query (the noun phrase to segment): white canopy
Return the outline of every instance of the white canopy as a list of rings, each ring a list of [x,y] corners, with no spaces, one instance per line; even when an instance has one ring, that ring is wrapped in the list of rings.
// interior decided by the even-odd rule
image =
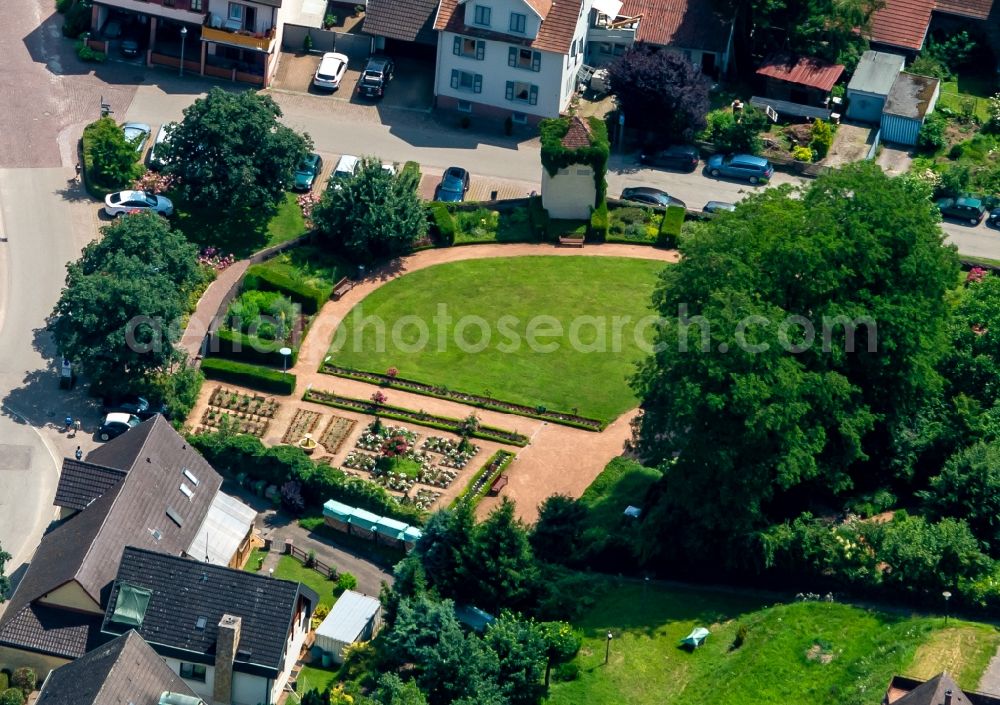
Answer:
[[[619,0],[594,0],[592,7],[602,14],[603,14],[611,18],[612,20],[618,17],[624,3]]]

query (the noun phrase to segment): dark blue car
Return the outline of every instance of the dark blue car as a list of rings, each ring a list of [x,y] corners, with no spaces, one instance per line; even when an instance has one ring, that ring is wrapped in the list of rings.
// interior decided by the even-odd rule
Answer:
[[[469,173],[465,169],[455,166],[448,168],[443,175],[441,181],[436,190],[435,200],[443,202],[460,202],[464,200],[465,194],[469,188],[470,180]]]

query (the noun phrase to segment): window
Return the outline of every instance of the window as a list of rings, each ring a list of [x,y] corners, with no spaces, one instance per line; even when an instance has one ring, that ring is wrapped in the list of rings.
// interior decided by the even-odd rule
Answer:
[[[574,39],[571,45],[571,54],[569,54],[573,57],[577,57],[577,41],[578,40]]]
[[[531,105],[537,104],[538,92],[538,87],[530,83],[518,81],[508,81],[506,84],[506,99],[510,101],[527,103]]]
[[[622,44],[615,44],[613,50],[614,56],[623,56],[626,50],[626,45]]]
[[[518,112],[514,112],[511,117],[513,123],[518,124],[527,124],[527,115],[523,113]]]
[[[485,41],[462,37],[454,37],[453,52],[456,55],[479,60],[483,60],[485,56]]]
[[[468,101],[459,100],[457,104],[457,110],[461,112],[470,113],[472,112],[472,103]]]
[[[537,72],[540,71],[541,53],[528,49],[516,47],[509,47],[508,62],[509,66],[533,71]]]
[[[180,676],[185,679],[194,681],[205,682],[206,678],[206,665],[180,662]]]
[[[474,92],[475,93],[481,93],[482,89],[482,75],[458,70],[452,70],[451,77],[451,87],[458,90]]]
[[[199,11],[199,12],[203,10],[203,0],[190,0],[190,9],[193,11]]]
[[[599,43],[598,46],[599,53],[607,55],[611,55],[613,51],[613,45],[610,43]]]
[[[524,34],[526,30],[526,15],[519,13],[510,13],[510,31],[515,33]]]
[[[228,17],[230,20],[234,20],[242,22],[244,14],[244,6],[236,3],[229,3]]]
[[[480,5],[476,5],[474,9],[474,24],[488,27],[491,23],[491,7]]]
[[[175,0],[163,0],[163,6],[168,7],[174,7],[175,5]]]

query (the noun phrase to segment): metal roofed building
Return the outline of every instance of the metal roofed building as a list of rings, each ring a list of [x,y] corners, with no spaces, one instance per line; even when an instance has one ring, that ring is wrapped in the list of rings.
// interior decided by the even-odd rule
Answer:
[[[905,58],[897,54],[869,50],[865,51],[846,89],[846,96],[848,103],[846,114],[848,119],[874,124],[879,124],[884,105],[893,85],[904,66]]]
[[[336,663],[342,663],[344,649],[351,644],[370,640],[376,635],[381,623],[381,603],[376,599],[347,589],[340,597],[315,632],[315,645],[331,655]]]

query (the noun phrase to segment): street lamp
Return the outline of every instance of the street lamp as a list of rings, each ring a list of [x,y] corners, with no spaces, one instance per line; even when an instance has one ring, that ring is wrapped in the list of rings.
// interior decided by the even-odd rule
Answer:
[[[182,38],[179,72],[179,76],[182,77],[183,75],[184,61],[186,38],[188,31],[186,26],[182,26],[180,30],[181,40]]]
[[[607,639],[606,644],[606,648],[605,665],[607,665],[609,660],[610,648],[610,644],[613,637],[613,633],[609,630],[606,636]]]
[[[282,355],[283,359],[283,375],[287,370],[287,361],[288,357],[292,352],[291,348],[285,347],[281,347],[278,352]]]
[[[941,593],[945,601],[945,627],[948,623],[949,611],[949,601],[952,596],[952,592],[946,590]]]

